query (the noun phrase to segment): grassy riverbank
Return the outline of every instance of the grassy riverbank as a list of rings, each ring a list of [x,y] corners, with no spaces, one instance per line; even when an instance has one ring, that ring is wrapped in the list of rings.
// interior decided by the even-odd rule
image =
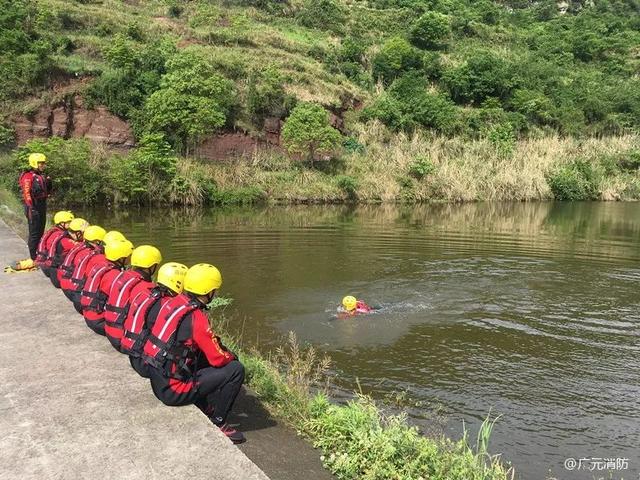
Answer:
[[[467,140],[417,133],[411,135],[392,132],[378,122],[362,125],[339,158],[310,165],[273,151],[256,153],[253,158],[244,158],[222,162],[206,162],[176,155],[160,136],[147,137],[139,147],[126,155],[114,153],[83,140],[65,140],[58,138],[31,141],[13,153],[0,156],[0,182],[8,188],[15,188],[17,175],[29,152],[43,150],[49,157],[49,171],[54,178],[56,189],[55,202],[61,205],[88,204],[169,204],[182,205],[276,203],[331,203],[354,202],[366,203],[442,201],[447,202],[488,201],[581,200],[636,200],[640,198],[640,138],[636,135],[581,139],[548,136],[517,141],[511,140],[494,141],[487,139]]]
[[[247,382],[267,407],[276,415],[285,420],[323,452],[322,459],[325,466],[340,479],[399,480],[433,479],[452,480],[495,480],[512,478],[513,469],[505,465],[498,456],[489,454],[488,445],[494,422],[488,419],[483,423],[473,447],[467,435],[455,442],[443,436],[429,437],[421,435],[416,428],[409,425],[405,415],[388,415],[367,395],[357,395],[345,405],[338,405],[327,399],[326,390],[330,360],[319,357],[313,348],[301,349],[292,332],[287,343],[267,358],[251,348],[241,348],[238,341],[231,341],[232,348],[238,352],[247,370]],[[230,338],[225,321],[213,320],[214,329],[226,338]]]

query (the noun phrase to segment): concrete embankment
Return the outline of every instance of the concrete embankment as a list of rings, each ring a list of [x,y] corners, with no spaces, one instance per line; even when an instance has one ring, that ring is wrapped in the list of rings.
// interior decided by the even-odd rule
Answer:
[[[37,270],[29,273],[8,274],[0,273],[0,345],[0,453],[0,479],[159,479],[186,478],[218,480],[268,480],[267,476],[217,429],[211,425],[195,407],[170,408],[163,405],[154,397],[148,382],[131,370],[126,357],[115,352],[105,339],[92,333],[64,296]],[[26,256],[26,245],[0,219],[0,266]]]

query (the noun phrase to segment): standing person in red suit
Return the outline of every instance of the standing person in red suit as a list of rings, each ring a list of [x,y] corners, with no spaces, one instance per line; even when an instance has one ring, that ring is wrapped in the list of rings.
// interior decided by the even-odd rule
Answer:
[[[25,214],[27,218],[29,231],[28,240],[28,246],[31,260],[35,260],[38,245],[43,235],[45,227],[46,221],[47,200],[52,190],[52,183],[51,178],[44,173],[46,164],[46,156],[41,153],[31,153],[28,158],[29,168],[22,173],[19,178],[19,184],[21,191]]]
[[[244,366],[238,360],[235,354],[227,349],[211,328],[205,310],[214,297],[222,282],[221,274],[217,268],[209,264],[196,264],[188,270],[184,279],[184,292],[165,302],[159,310],[143,349],[144,360],[148,363],[151,383],[154,394],[166,405],[175,406],[194,404],[234,443],[241,443],[245,441],[244,435],[227,424],[226,420],[244,381]]]

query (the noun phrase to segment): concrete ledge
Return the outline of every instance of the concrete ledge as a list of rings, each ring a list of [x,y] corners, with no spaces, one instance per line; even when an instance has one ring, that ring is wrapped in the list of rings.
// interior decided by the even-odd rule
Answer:
[[[0,450],[0,479],[153,479],[268,480],[267,476],[220,432],[194,406],[168,408],[154,397],[148,381],[141,378],[130,368],[127,357],[114,351],[106,340],[90,331],[61,292],[53,288],[40,271],[26,273],[0,274]],[[4,266],[27,255],[26,245],[0,219],[0,264]]]

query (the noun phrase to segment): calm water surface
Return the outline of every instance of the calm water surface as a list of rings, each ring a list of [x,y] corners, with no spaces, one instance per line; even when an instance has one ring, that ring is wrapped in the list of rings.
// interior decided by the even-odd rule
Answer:
[[[565,458],[628,458],[629,468],[610,478],[638,479],[640,470],[639,353],[640,204],[589,203],[569,204],[538,203],[534,204],[487,204],[396,207],[282,207],[252,210],[86,212],[92,218],[121,229],[135,242],[159,245],[166,259],[190,264],[206,261],[219,265],[224,277],[223,294],[234,298],[234,316],[246,339],[256,341],[266,351],[274,348],[289,330],[331,355],[335,363],[335,385],[338,397],[356,389],[358,380],[363,390],[388,401],[392,392],[402,392],[413,421],[425,428],[433,424],[430,411],[440,409],[446,433],[459,439],[463,420],[473,433],[489,411],[500,416],[490,448],[514,464],[520,479],[590,479],[605,475],[586,471],[571,475],[563,466]],[[335,319],[335,308],[345,294],[352,294],[382,308],[377,314],[342,320]]]

